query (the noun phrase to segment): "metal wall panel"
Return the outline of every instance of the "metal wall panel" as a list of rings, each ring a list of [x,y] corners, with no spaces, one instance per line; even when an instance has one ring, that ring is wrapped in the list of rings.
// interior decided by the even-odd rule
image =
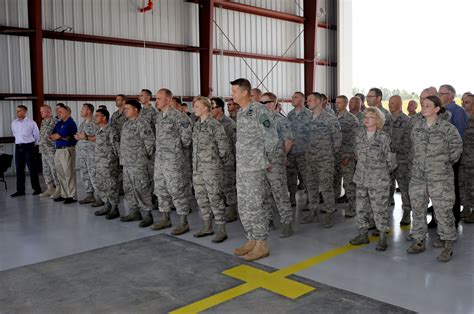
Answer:
[[[314,91],[325,93],[330,99],[334,99],[337,95],[336,96],[337,91],[336,72],[336,67],[316,66],[316,90]]]
[[[16,36],[2,35],[0,38],[0,63],[1,67],[0,84],[0,93],[31,93],[31,88],[30,56],[29,49],[29,41],[27,37],[20,37]]]
[[[333,62],[337,62],[337,33],[336,31],[323,28],[317,28],[317,58],[320,60],[330,61]]]
[[[294,91],[298,91],[303,89],[303,65],[295,63],[279,62],[263,82],[263,85],[259,85],[259,81],[264,79],[276,63],[275,61],[260,60],[252,59],[245,59],[250,67],[247,66],[242,58],[222,56],[214,56],[213,81],[215,92],[214,94],[218,96],[230,96],[230,86],[229,82],[241,77],[249,79],[253,87],[258,87],[264,92],[269,91],[273,92],[280,98],[284,98],[291,97]]]
[[[6,26],[17,27],[23,27],[28,28],[28,21],[27,0],[0,0],[0,25]]]
[[[46,39],[43,44],[45,93],[94,94],[135,94],[144,87],[154,91],[161,87],[168,87],[177,95],[197,95],[200,89],[199,78],[199,56],[195,53],[140,48],[54,40]]]
[[[52,30],[61,26],[69,26],[73,28],[73,32],[77,33],[122,38],[135,39],[198,46],[198,5],[179,0],[166,0],[154,1],[153,10],[145,13],[138,12],[138,8],[143,7],[145,0],[43,0],[43,29]]]
[[[285,13],[298,15],[302,15],[303,0],[234,0],[233,2],[264,8]]]
[[[301,58],[303,55],[303,35],[299,36],[303,28],[302,24],[295,23],[264,17],[228,10],[216,8],[215,13],[215,21],[223,31],[216,27],[214,34],[214,47],[220,49],[278,56],[282,56],[289,47],[291,47],[284,56]],[[296,39],[296,41],[292,46],[291,45]]]

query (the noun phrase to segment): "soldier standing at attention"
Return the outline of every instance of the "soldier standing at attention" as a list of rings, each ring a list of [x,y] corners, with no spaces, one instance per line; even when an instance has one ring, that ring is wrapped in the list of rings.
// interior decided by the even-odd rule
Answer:
[[[173,95],[170,90],[163,88],[156,93],[156,107],[160,110],[157,116],[156,125],[156,149],[154,180],[155,186],[155,193],[158,197],[159,208],[161,215],[161,220],[150,228],[153,230],[161,230],[172,226],[170,215],[171,208],[174,206],[179,217],[179,223],[170,233],[174,235],[180,235],[189,231],[189,227],[187,217],[190,211],[189,200],[189,178],[186,173],[189,158],[187,149],[192,143],[192,131],[189,117],[176,109],[171,104]]]
[[[144,120],[139,118],[141,108],[141,104],[136,100],[128,100],[125,105],[124,112],[128,120],[123,126],[120,142],[120,163],[123,167],[123,186],[126,200],[130,209],[129,214],[121,218],[121,222],[140,221],[139,227],[147,227],[153,224],[153,217],[151,213],[152,205],[152,200],[151,181],[149,177],[148,164],[154,153],[155,149],[155,138],[150,125]]]
[[[355,155],[357,162],[356,169],[353,180],[356,185],[356,203],[357,221],[359,229],[359,235],[350,240],[351,245],[359,245],[369,243],[368,233],[370,216],[373,215],[377,229],[380,233],[380,237],[376,247],[377,251],[385,251],[387,248],[387,236],[390,229],[389,224],[388,205],[390,189],[390,173],[396,168],[396,163],[395,154],[391,152],[391,141],[389,135],[382,130],[385,124],[385,116],[377,107],[370,106],[365,111],[364,129],[360,130],[356,138]]]
[[[385,123],[383,129],[384,132],[391,137],[392,134],[393,122],[392,116],[390,112],[382,106],[382,99],[383,95],[381,90],[377,88],[371,88],[368,93],[366,97],[367,99],[367,103],[369,107],[375,107],[377,108],[384,114],[385,118]]]
[[[232,99],[231,98],[227,104],[229,115],[229,116],[232,120],[236,121],[237,117],[238,109],[239,111],[240,107],[238,103],[237,103]]]
[[[47,197],[56,198],[60,196],[60,187],[56,172],[56,168],[54,163],[54,159],[56,148],[54,142],[49,138],[55,126],[56,122],[52,115],[51,107],[48,105],[43,105],[40,109],[42,120],[40,130],[39,129],[40,135],[39,150],[42,158],[43,176],[48,188],[45,192],[41,193],[39,197]]]
[[[94,156],[95,144],[95,135],[98,129],[97,125],[93,119],[94,107],[92,104],[84,103],[81,112],[81,117],[84,119],[79,126],[78,133],[74,136],[77,141],[77,151],[81,177],[85,190],[87,194],[85,199],[79,200],[79,204],[84,204],[93,203],[92,206],[97,207],[104,205],[99,196],[96,199],[97,193],[97,189],[95,181],[95,160]]]
[[[231,152],[229,157],[223,167],[223,192],[225,196],[226,210],[226,222],[232,222],[238,219],[237,208],[236,176],[235,154],[236,136],[236,125],[235,121],[225,115],[224,109],[225,105],[224,101],[220,98],[212,98],[211,102],[212,104],[211,112],[214,118],[222,124],[231,148]]]
[[[422,103],[422,114],[424,118],[417,121],[411,133],[413,156],[413,166],[411,171],[410,192],[410,197],[413,209],[412,237],[414,241],[407,250],[408,253],[422,253],[426,248],[425,240],[427,231],[426,214],[430,198],[439,224],[437,230],[439,237],[433,240],[433,247],[443,248],[437,259],[443,262],[449,261],[453,254],[453,248],[456,237],[455,219],[452,209],[455,202],[455,193],[453,164],[457,163],[462,153],[463,145],[461,137],[455,126],[438,116],[445,110],[439,96],[427,96]]]
[[[124,109],[127,98],[126,96],[122,94],[118,94],[116,97],[115,101],[117,109],[112,115],[111,120],[110,118],[110,123],[116,130],[119,135],[119,141],[121,134],[122,128],[127,119],[124,113]],[[119,182],[120,195],[124,195],[123,186],[123,173],[122,168],[120,165]]]
[[[359,122],[359,126],[363,128],[364,127],[363,122],[364,124],[364,114],[362,110],[362,101],[359,97],[355,96],[351,98],[349,102],[349,109],[350,113],[354,115],[358,120]]]
[[[198,97],[195,102],[194,111],[198,119],[193,128],[193,182],[196,194],[196,199],[200,209],[201,217],[203,221],[203,227],[193,236],[197,237],[202,237],[214,234],[212,223],[213,217],[217,230],[212,242],[217,243],[223,242],[227,237],[225,229],[225,211],[224,196],[222,186],[223,165],[226,164],[231,155],[231,145],[226,135],[223,125],[211,116],[211,103],[209,99],[205,97]]]
[[[461,159],[462,171],[464,172],[465,184],[465,200],[463,208],[464,220],[465,223],[474,223],[474,161],[473,163],[474,157],[474,94],[469,94],[464,97],[463,106],[468,116],[468,120],[463,139],[463,154]]]
[[[119,194],[119,175],[120,171],[119,164],[119,157],[120,145],[119,136],[115,128],[108,124],[109,118],[109,112],[105,109],[98,109],[95,114],[95,120],[99,128],[96,134],[95,156],[96,170],[96,183],[100,198],[105,202],[105,207],[101,210],[95,212],[96,217],[106,215],[106,219],[114,219],[120,217],[118,206],[120,201]]]
[[[231,82],[232,97],[241,106],[237,119],[236,169],[238,205],[238,210],[248,241],[242,246],[234,250],[234,254],[241,256],[248,261],[260,259],[269,255],[269,248],[266,240],[268,236],[268,215],[263,208],[264,190],[266,183],[265,173],[271,166],[270,160],[276,157],[279,144],[277,132],[269,117],[270,113],[263,105],[250,101],[251,85],[247,79],[240,78]]]

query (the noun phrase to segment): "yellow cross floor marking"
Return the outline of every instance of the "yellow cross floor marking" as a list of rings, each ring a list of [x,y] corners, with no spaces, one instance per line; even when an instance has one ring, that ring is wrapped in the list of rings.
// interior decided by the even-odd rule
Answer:
[[[344,246],[330,250],[319,255],[314,256],[300,262],[270,273],[248,265],[240,265],[225,271],[222,273],[246,282],[242,284],[193,303],[173,311],[169,314],[182,314],[197,313],[213,307],[259,288],[263,288],[291,299],[295,299],[316,289],[309,286],[287,278],[286,277],[304,270],[313,266],[324,262],[335,257],[366,246],[366,245],[356,246],[349,244]],[[370,242],[378,241],[378,237],[369,237]],[[409,230],[409,226],[401,226],[402,231]]]

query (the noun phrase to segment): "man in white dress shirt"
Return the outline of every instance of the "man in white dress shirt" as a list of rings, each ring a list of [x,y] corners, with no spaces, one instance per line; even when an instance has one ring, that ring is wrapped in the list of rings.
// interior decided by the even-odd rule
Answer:
[[[39,195],[41,191],[38,175],[35,163],[35,159],[37,155],[36,147],[39,143],[40,138],[38,126],[35,122],[27,117],[27,107],[23,105],[19,105],[16,109],[16,113],[17,119],[14,120],[11,125],[12,132],[15,138],[15,160],[16,168],[17,190],[11,197],[21,196],[25,195],[25,167],[27,164],[30,175],[31,185],[34,191],[33,195]]]

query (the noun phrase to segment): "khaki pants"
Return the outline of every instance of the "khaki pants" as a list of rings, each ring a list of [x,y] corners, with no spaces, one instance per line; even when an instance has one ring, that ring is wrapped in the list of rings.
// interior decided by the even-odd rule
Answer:
[[[57,175],[58,179],[61,189],[61,197],[66,198],[76,198],[77,194],[76,181],[76,170],[75,172],[76,156],[75,147],[65,147],[67,148],[57,149],[55,155],[55,162]]]

